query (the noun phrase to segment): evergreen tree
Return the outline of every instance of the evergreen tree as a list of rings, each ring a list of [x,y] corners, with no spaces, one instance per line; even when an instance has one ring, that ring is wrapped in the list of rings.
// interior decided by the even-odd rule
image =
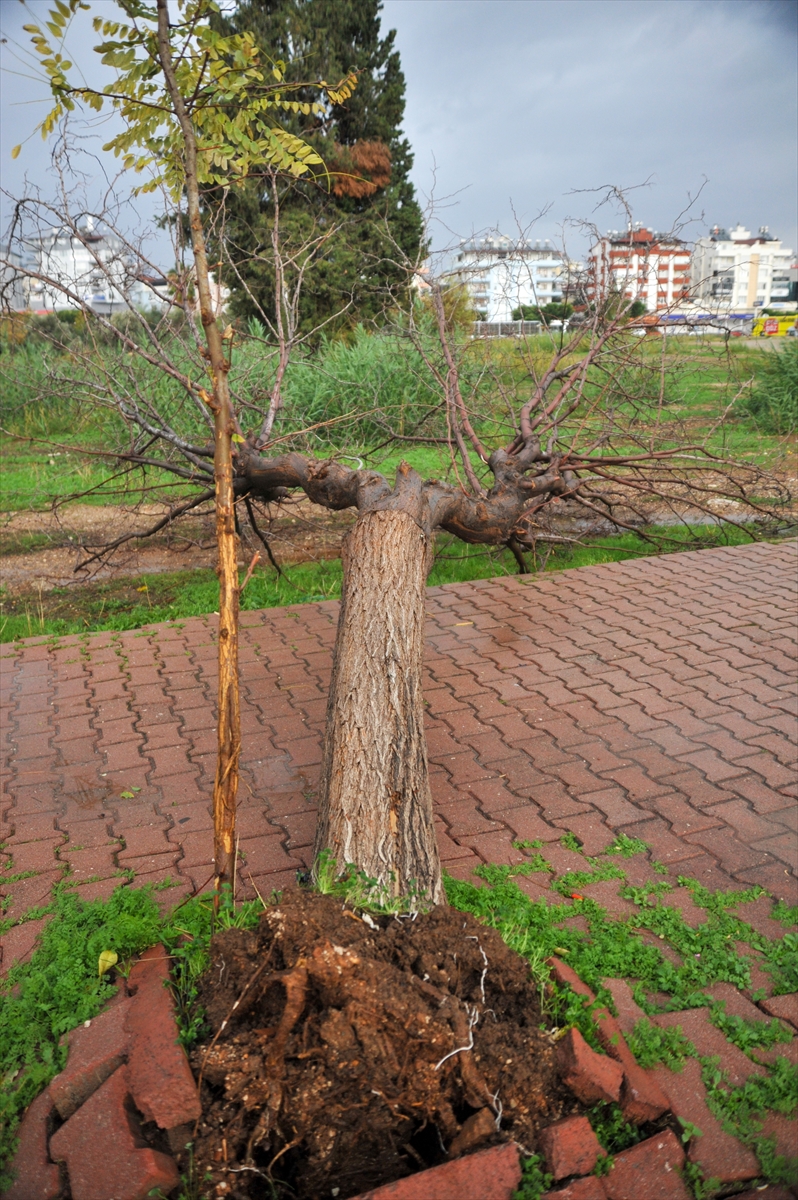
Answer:
[[[406,275],[396,266],[397,248],[414,259],[423,238],[423,222],[409,174],[413,160],[409,143],[400,130],[405,104],[405,83],[393,32],[380,36],[380,0],[246,0],[228,20],[235,30],[251,30],[265,51],[287,64],[287,81],[326,79],[333,86],[351,70],[359,72],[354,95],[323,114],[297,112],[283,124],[316,147],[329,172],[298,181],[282,178],[276,183],[280,206],[280,235],[294,271],[310,257],[299,304],[299,328],[306,331],[333,317],[332,328],[378,317],[390,296],[407,285]],[[275,268],[271,242],[274,216],[272,181],[255,177],[227,195],[225,223],[226,245],[241,278],[228,280],[233,289],[233,310],[240,316],[258,315],[256,300],[267,314],[274,311]],[[306,98],[317,99],[316,88]]]

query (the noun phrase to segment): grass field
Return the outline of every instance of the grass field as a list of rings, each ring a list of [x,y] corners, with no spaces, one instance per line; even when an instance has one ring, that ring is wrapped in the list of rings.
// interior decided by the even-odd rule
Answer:
[[[0,385],[3,389],[0,452],[3,464],[0,512],[47,511],[56,503],[79,498],[82,504],[104,505],[183,497],[197,488],[158,469],[120,466],[104,452],[130,436],[119,417],[108,408],[88,403],[79,361],[68,355],[54,363],[34,345],[0,356]],[[794,468],[796,437],[763,432],[742,403],[773,359],[772,345],[681,337],[634,344],[619,385],[618,404],[636,438],[655,440],[660,445],[705,443],[715,453],[781,470]],[[404,457],[425,477],[455,478],[446,449],[421,443],[386,442],[380,449],[370,413],[377,398],[396,429],[412,414],[426,409],[434,397],[416,359],[389,341],[361,333],[350,343],[328,343],[312,358],[290,367],[286,390],[293,405],[290,429],[301,429],[314,420],[346,418],[330,432],[306,438],[305,448],[319,456],[359,457],[391,478]],[[129,578],[9,597],[0,590],[0,640],[130,627],[214,611],[218,588],[213,571],[197,570]],[[529,385],[529,362],[541,365],[552,348],[543,338],[522,345],[514,341],[467,345],[465,376],[473,390],[482,435],[491,446],[507,438],[501,414],[501,395],[523,396]],[[243,596],[244,608],[270,607],[338,597],[342,583],[339,560],[290,565],[280,577],[270,568],[258,568]],[[517,566],[508,551],[466,546],[442,535],[430,585],[516,572]],[[585,546],[557,546],[531,564],[533,569],[555,570],[655,552],[650,543],[632,533],[593,539]],[[663,551],[747,539],[739,529],[686,528],[669,530]],[[50,543],[48,534],[21,532],[3,537],[4,553],[29,553]],[[168,405],[186,436],[205,437],[197,414],[183,411],[173,395],[165,393],[159,402]],[[256,357],[243,364],[244,379],[264,387],[266,366]],[[118,372],[131,371],[131,361],[118,358]],[[474,466],[487,477],[487,469],[474,458]],[[493,376],[485,370],[489,355]]]
[[[129,439],[129,432],[113,411],[88,405],[79,379],[54,377],[44,371],[34,350],[26,355],[0,354],[0,388],[3,392],[0,449],[3,466],[0,511],[45,510],[66,497],[80,497],[82,503],[136,503],[146,493],[165,498],[181,496],[193,487],[160,470],[121,467],[103,453]],[[664,444],[705,442],[715,452],[772,467],[794,448],[795,440],[763,432],[741,404],[772,355],[772,346],[735,342],[725,348],[719,339],[681,337],[639,346],[634,364],[626,370],[624,386],[638,395],[632,415],[638,435],[654,434]],[[316,420],[338,420],[350,410],[351,420],[335,426],[336,442],[312,440],[308,448],[323,457],[333,453],[360,456],[366,463],[390,474],[405,457],[423,474],[442,478],[452,473],[447,452],[422,444],[394,443],[374,452],[378,439],[368,417],[377,393],[396,429],[403,428],[407,412],[427,407],[432,395],[418,368],[403,353],[389,371],[380,339],[362,336],[354,347],[333,345],[312,364],[298,363],[286,386],[290,398],[294,387],[296,410],[291,428],[302,428]],[[501,403],[486,390],[482,369],[490,352],[495,381],[518,398],[528,387],[528,362],[542,363],[551,348],[543,339],[532,339],[528,348],[511,341],[487,348],[476,342],[466,358],[482,419],[481,431],[489,445],[501,445],[507,434],[499,418]],[[182,413],[180,430],[190,437],[206,436],[194,418]]]

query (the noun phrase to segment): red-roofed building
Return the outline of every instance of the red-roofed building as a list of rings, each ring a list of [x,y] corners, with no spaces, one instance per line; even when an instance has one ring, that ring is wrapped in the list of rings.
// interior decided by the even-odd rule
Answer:
[[[614,293],[629,301],[641,300],[649,313],[667,309],[688,298],[690,287],[690,250],[684,242],[670,235],[659,234],[637,224],[624,232],[611,232],[595,244],[589,252],[587,294],[591,302],[600,303]]]

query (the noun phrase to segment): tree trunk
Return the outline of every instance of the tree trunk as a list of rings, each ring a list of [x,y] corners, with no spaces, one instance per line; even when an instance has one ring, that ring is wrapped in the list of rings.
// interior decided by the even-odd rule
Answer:
[[[238,540],[235,528],[232,446],[231,437],[236,432],[227,376],[229,366],[211,297],[210,274],[202,222],[195,133],[172,63],[167,0],[157,0],[159,53],[164,77],[184,138],[185,187],[201,319],[208,349],[207,354],[213,382],[213,397],[201,390],[214,415],[215,442],[214,463],[217,550],[217,573],[220,585],[218,663],[218,754],[213,796],[215,891],[214,907],[218,909],[221,887],[226,883],[235,889],[235,827],[240,747],[240,704],[238,678],[239,585],[237,560]]]
[[[415,520],[405,512],[380,510],[363,513],[343,545],[344,584],[329,697],[315,857],[328,848],[341,868],[351,863],[382,884],[393,897],[414,887],[436,903],[445,902],[435,833],[425,742],[422,679],[424,596],[430,542]]]

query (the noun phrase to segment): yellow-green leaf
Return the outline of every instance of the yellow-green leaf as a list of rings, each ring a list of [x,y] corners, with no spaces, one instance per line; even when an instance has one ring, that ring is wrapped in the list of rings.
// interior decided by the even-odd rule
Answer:
[[[231,441],[238,443],[245,443],[245,438],[238,434],[231,434]]]
[[[19,145],[14,146],[11,152],[12,159],[16,159],[19,155],[21,151],[21,144],[17,144]]]
[[[111,950],[105,950],[99,955],[98,966],[98,975],[101,977],[118,962],[118,957],[117,953]]]

